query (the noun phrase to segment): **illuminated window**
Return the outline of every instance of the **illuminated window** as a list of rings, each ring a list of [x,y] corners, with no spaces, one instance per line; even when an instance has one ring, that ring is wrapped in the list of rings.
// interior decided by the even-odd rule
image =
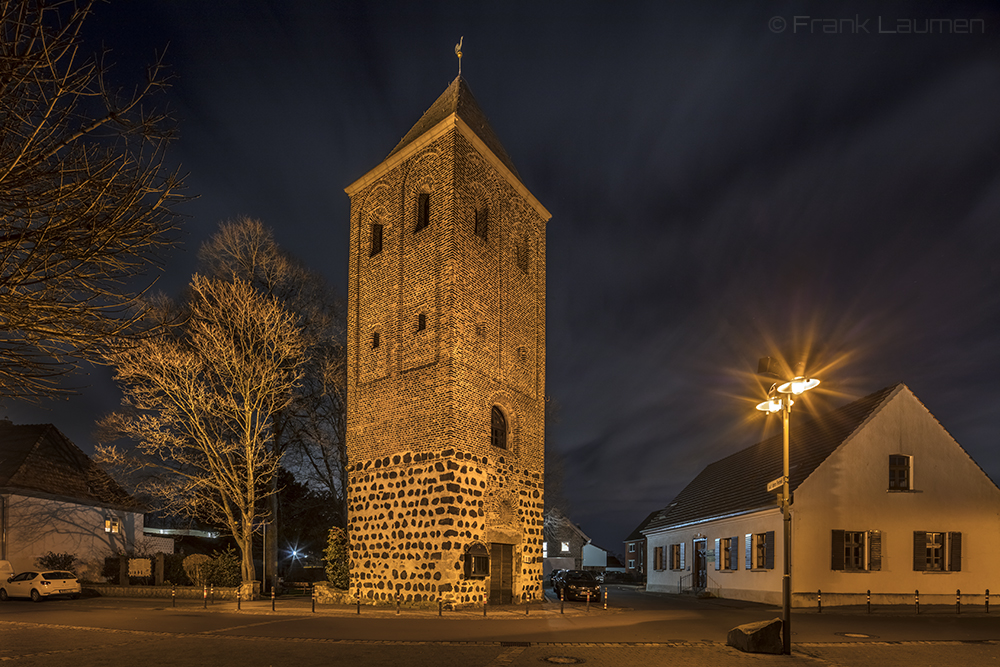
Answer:
[[[501,410],[497,406],[493,406],[491,413],[491,442],[492,446],[503,449],[507,449],[507,421]]]
[[[547,542],[543,542],[542,548],[543,554],[543,558],[548,558],[548,546]]]
[[[570,551],[570,543],[567,541],[562,541],[561,544],[561,552],[564,553],[569,553]]]
[[[911,457],[902,455],[891,455],[889,458],[889,490],[911,490]]]
[[[414,232],[418,232],[429,225],[430,210],[429,199],[429,193],[419,193],[417,203],[417,219]]]
[[[117,518],[107,518],[105,521],[105,531],[108,533],[120,533],[121,529],[120,520]]]

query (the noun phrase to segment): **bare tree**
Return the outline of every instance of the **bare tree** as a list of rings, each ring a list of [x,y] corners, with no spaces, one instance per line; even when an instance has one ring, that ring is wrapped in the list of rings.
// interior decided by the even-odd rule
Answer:
[[[344,344],[343,304],[322,276],[310,270],[278,246],[270,229],[256,219],[242,218],[220,225],[219,231],[201,247],[199,254],[200,267],[205,274],[219,279],[248,281],[262,293],[279,299],[286,309],[296,315],[306,348],[303,376],[289,405],[276,416],[274,447],[288,457],[285,466],[295,471],[299,477],[335,499],[343,508],[343,490],[346,484],[345,409],[346,372],[346,350]]]
[[[200,267],[205,273],[219,279],[248,281],[262,293],[279,299],[286,309],[295,314],[306,348],[303,376],[289,404],[274,416],[274,437],[271,443],[272,451],[283,458],[283,466],[334,504],[339,524],[346,528],[346,504],[343,499],[347,473],[345,436],[346,356],[342,303],[322,276],[310,270],[278,246],[270,229],[256,219],[242,218],[221,224],[218,232],[202,246],[199,253]],[[284,532],[280,529],[281,489],[275,488],[270,500],[267,534],[274,537],[265,541],[265,572],[276,584],[278,569],[278,536]]]
[[[195,275],[191,284],[184,324],[109,355],[127,410],[105,417],[99,425],[102,443],[97,449],[97,458],[120,474],[130,476],[137,491],[155,498],[167,513],[182,514],[228,527],[242,551],[242,575],[245,582],[256,580],[251,550],[254,527],[261,519],[281,457],[273,448],[273,415],[288,406],[302,371],[304,345],[294,317],[273,298],[263,296],[246,282],[214,280]],[[131,440],[136,447],[121,449],[103,444],[121,436]],[[172,318],[172,304],[161,304],[157,312],[164,318]]]
[[[167,83],[160,57],[148,70],[146,83],[125,94],[110,88],[103,55],[87,59],[81,53],[81,29],[95,1],[0,0],[0,396],[37,397],[61,392],[58,379],[84,360],[99,359],[111,343],[136,332],[143,319],[136,300],[148,286],[132,279],[160,262],[162,251],[171,244],[183,177],[165,166],[164,150],[173,133],[168,116],[151,109],[150,97]]]

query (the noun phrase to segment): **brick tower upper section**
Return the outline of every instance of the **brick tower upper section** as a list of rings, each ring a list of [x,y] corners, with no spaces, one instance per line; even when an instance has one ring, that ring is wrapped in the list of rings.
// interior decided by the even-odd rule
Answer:
[[[418,579],[422,598],[445,592],[482,594],[490,576],[469,578],[466,557],[473,546],[513,545],[516,565],[514,597],[533,600],[541,589],[541,519],[544,461],[545,333],[545,227],[550,215],[526,188],[462,79],[454,81],[380,165],[346,189],[351,198],[351,248],[349,281],[347,450],[351,485],[348,498],[352,535],[352,585],[411,591],[408,579]],[[420,512],[419,498],[428,506],[449,504],[449,512]]]

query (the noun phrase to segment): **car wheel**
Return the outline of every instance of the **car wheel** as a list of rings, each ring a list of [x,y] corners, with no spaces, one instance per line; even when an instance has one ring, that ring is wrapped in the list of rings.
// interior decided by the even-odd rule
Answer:
[[[7,601],[9,598],[6,590],[2,588],[0,588],[0,601]]]
[[[37,603],[42,601],[42,597],[37,589],[32,589],[30,596],[32,601]]]

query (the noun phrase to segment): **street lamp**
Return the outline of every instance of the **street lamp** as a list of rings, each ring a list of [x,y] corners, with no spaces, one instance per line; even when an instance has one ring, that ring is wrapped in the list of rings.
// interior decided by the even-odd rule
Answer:
[[[781,411],[783,427],[783,467],[781,503],[783,518],[783,539],[784,569],[782,581],[783,630],[783,653],[787,655],[791,653],[790,627],[791,607],[791,526],[789,472],[789,423],[790,413],[796,397],[820,384],[820,380],[804,377],[804,364],[799,364],[795,377],[780,384],[776,383],[770,389],[767,400],[757,405],[757,410],[772,414]],[[770,358],[762,358],[759,364],[758,373],[773,375],[769,370],[772,366]]]

